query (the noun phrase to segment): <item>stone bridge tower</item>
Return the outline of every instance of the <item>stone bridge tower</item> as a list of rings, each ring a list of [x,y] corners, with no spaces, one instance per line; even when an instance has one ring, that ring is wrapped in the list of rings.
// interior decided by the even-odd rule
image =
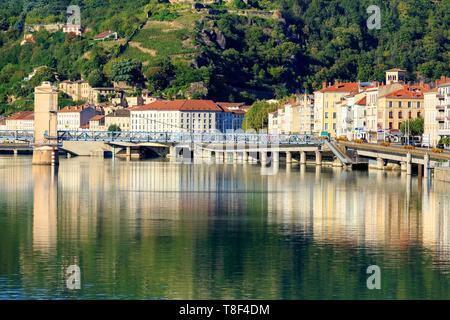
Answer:
[[[52,86],[50,82],[43,82],[41,85],[35,88],[34,99],[34,139],[33,164],[40,165],[55,165],[58,163],[57,140],[57,122],[58,100],[58,90]]]

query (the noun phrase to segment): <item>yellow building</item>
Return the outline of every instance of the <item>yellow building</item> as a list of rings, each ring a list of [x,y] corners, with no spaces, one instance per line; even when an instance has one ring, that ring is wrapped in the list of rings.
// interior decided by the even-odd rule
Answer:
[[[314,130],[316,134],[322,134],[320,133],[328,134],[333,137],[336,137],[337,121],[337,116],[336,103],[340,103],[341,99],[348,95],[358,93],[360,90],[360,85],[357,83],[338,83],[326,86],[324,82],[322,90],[314,92]]]
[[[385,133],[395,133],[399,132],[402,124],[405,120],[418,118],[424,116],[424,99],[423,92],[429,91],[427,87],[422,85],[413,86],[403,85],[403,88],[395,91],[378,97],[378,114],[377,116],[378,122],[377,126],[379,130],[384,130]]]

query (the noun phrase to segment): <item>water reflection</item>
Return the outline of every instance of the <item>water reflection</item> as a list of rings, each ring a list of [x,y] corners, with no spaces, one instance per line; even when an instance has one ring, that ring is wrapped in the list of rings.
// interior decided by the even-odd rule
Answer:
[[[251,165],[227,164],[196,165],[161,162],[132,162],[84,158],[62,160],[58,173],[47,167],[30,167],[30,158],[0,158],[0,180],[10,182],[0,185],[0,297],[129,298],[174,298],[179,299],[230,298],[274,298],[297,299],[326,298],[450,298],[450,254],[450,187],[442,183],[422,181],[404,175],[379,172],[352,172],[341,169],[291,165],[287,168],[280,167],[277,175],[260,175],[260,167]],[[371,264],[379,264],[383,271],[383,291],[370,293],[365,286],[365,268]],[[64,286],[64,268],[74,263],[81,266],[83,289],[77,292],[68,291]]]

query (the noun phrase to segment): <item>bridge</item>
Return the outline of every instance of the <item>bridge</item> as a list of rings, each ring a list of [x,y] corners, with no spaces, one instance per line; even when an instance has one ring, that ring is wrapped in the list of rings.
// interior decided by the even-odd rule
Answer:
[[[284,145],[322,145],[322,140],[318,139],[312,135],[292,134],[280,134],[275,135],[260,133],[221,133],[217,132],[211,133],[167,132],[144,132],[122,131],[113,132],[109,131],[77,131],[59,130],[56,137],[51,137],[45,132],[43,136],[49,140],[56,140],[60,143],[67,141],[91,141],[111,143],[118,142],[141,143],[150,142],[168,144],[196,143],[209,144],[234,144],[257,145],[279,144]],[[22,130],[4,130],[0,132],[0,140],[5,141],[22,141],[34,144],[34,132]]]
[[[430,176],[430,169],[447,165],[450,163],[450,153],[437,153],[424,149],[405,149],[404,147],[396,146],[386,146],[368,143],[358,143],[341,141],[337,144],[347,151],[352,150],[358,158],[361,157],[368,159],[375,159],[377,163],[375,168],[381,170],[386,170],[388,167],[395,168],[395,164],[399,166],[401,171],[407,172],[407,174],[411,174],[412,166],[416,165],[420,176],[423,170],[424,177]]]

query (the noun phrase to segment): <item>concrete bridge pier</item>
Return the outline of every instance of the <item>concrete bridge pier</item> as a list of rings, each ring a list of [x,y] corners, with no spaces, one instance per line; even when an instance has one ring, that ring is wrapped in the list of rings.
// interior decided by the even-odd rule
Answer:
[[[427,153],[424,157],[424,176],[425,178],[429,178],[430,176],[430,158],[428,154]]]
[[[383,159],[380,157],[378,157],[377,160],[377,169],[379,170],[383,170],[384,168],[384,159]]]
[[[292,163],[292,153],[289,151],[287,151],[286,154],[286,163],[288,164]]]
[[[125,154],[127,158],[130,158],[131,156],[131,147],[126,147],[126,154]]]
[[[317,166],[321,166],[322,164],[322,155],[320,151],[321,150],[316,150],[315,152],[316,164]]]
[[[279,152],[277,151],[273,151],[272,154],[272,161],[275,163],[279,163],[280,159],[279,161]]]
[[[268,159],[267,152],[262,151],[261,153],[260,151],[260,161],[261,165],[265,165],[263,166],[267,165],[268,161]]]
[[[402,161],[400,162],[401,172],[406,172],[407,170],[407,165],[405,161]]]
[[[245,151],[242,153],[242,158],[243,162],[248,162],[249,158],[249,153]]]
[[[412,157],[410,153],[407,154],[406,169],[407,175],[412,175]]]
[[[305,165],[306,163],[306,152],[302,151],[300,153],[300,163],[301,165]]]

